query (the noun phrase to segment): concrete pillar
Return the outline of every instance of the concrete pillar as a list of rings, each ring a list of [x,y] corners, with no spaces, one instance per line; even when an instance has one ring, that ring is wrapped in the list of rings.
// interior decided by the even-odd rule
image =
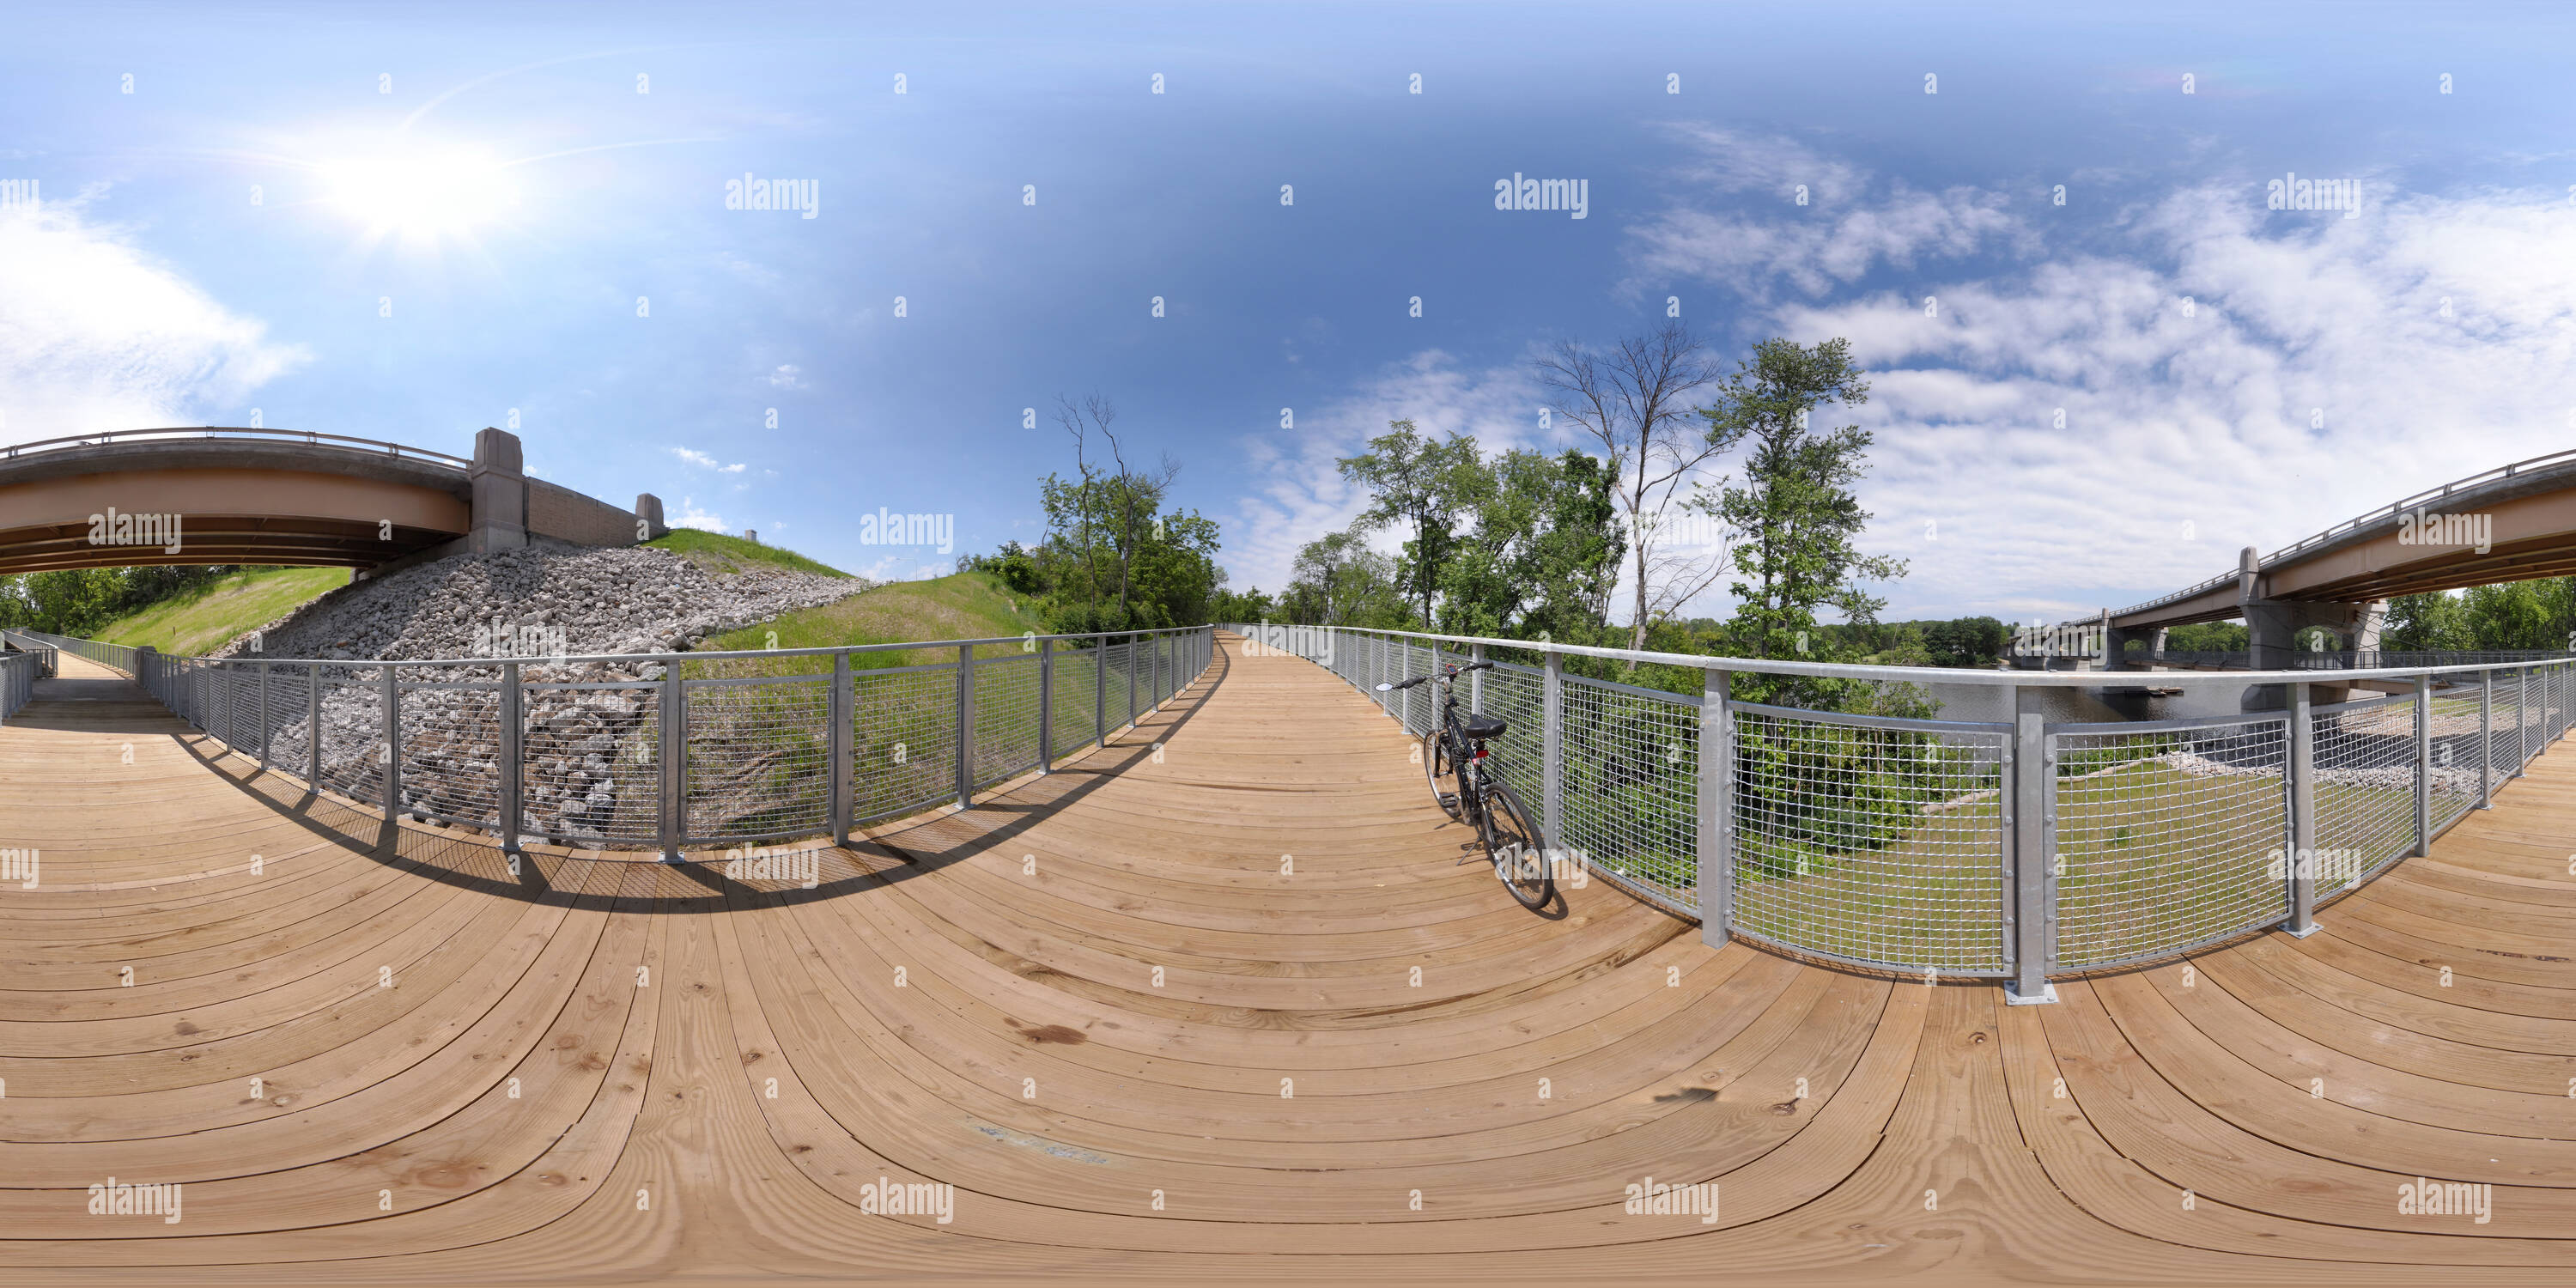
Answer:
[[[516,435],[494,428],[486,428],[477,432],[469,477],[471,492],[471,517],[467,551],[478,554],[527,546],[527,485],[523,467],[522,445]]]
[[[664,520],[663,505],[657,496],[648,493],[637,495],[634,512],[639,521],[638,543],[657,538],[668,533],[669,529]]]

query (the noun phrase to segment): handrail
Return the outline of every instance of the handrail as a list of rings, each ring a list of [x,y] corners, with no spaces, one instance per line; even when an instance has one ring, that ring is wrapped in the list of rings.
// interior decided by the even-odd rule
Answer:
[[[14,459],[82,446],[99,446],[115,441],[188,441],[189,435],[203,440],[233,435],[301,441],[318,446],[327,443],[384,449],[392,457],[470,468],[471,459],[432,450],[352,436],[277,428],[201,426],[114,430],[36,440],[0,448],[0,459]]]
[[[2099,671],[2018,671],[1786,661],[1589,646],[1550,641],[1454,635],[1387,628],[1281,626],[1291,630],[1343,630],[1368,634],[1621,661],[1799,677],[1851,679],[1882,683],[1933,683],[1989,686],[2102,687],[2105,676],[2124,673]],[[2155,673],[2160,683],[2227,685],[2318,682],[2318,673],[2311,668],[2273,671],[2232,671],[2222,677],[2203,673]],[[2549,658],[2519,663],[2466,663],[2445,666],[2354,669],[2341,674],[2348,679],[2410,679],[2420,674],[2448,675],[2491,669],[2548,665]],[[1249,624],[1225,623],[1224,628],[1248,633],[1256,628]]]
[[[2402,515],[2407,509],[2446,497],[2474,485],[2511,478],[2530,468],[2554,462],[2576,463],[2576,449],[2566,449],[2483,471],[2414,494],[2331,527],[2257,559],[2256,572],[2266,571],[2309,549],[2384,518]],[[2184,590],[2112,612],[2115,618],[2190,599],[2240,579],[2242,569],[2228,571]]]

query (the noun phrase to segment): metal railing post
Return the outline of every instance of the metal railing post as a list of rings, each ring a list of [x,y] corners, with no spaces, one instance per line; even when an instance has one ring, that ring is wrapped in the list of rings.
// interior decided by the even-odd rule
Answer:
[[[258,761],[264,771],[269,765],[269,693],[270,665],[266,660],[257,663],[258,685],[258,706],[257,741]]]
[[[1106,636],[1093,637],[1092,650],[1095,656],[1095,742],[1105,747],[1107,731],[1105,716],[1106,672]]]
[[[970,807],[973,787],[973,771],[972,767],[974,702],[973,681],[973,645],[959,645],[958,676],[956,691],[957,716],[956,735],[956,809],[964,810]]]
[[[1053,759],[1052,714],[1053,685],[1052,680],[1053,660],[1052,637],[1039,640],[1039,725],[1038,772],[1043,775],[1051,772]]]
[[[2529,734],[2527,730],[2528,711],[2527,698],[2529,667],[2516,669],[2515,712],[2517,743],[2514,768],[2509,777],[2516,778],[2524,776],[2524,766],[2530,755]]]
[[[383,810],[385,823],[396,824],[400,806],[401,761],[398,668],[389,662],[381,665],[381,703],[383,710],[383,733],[386,759],[383,780]]]
[[[1471,712],[1480,714],[1484,711],[1483,696],[1485,673],[1480,670],[1471,673],[1469,708]],[[1471,664],[1483,664],[1487,659],[1486,646],[1480,642],[1471,646]]]
[[[2415,852],[2418,856],[2429,856],[2433,835],[2431,820],[2431,788],[2433,767],[2431,752],[2431,694],[2432,678],[2429,673],[2417,676],[2413,703],[2415,780],[2414,804],[2416,841]]]
[[[2025,1005],[2056,1001],[2056,994],[2046,978],[2054,948],[2051,866],[2054,843],[2055,764],[2046,733],[2042,691],[2035,686],[2013,686],[2015,719],[2011,790],[2015,797],[2009,917],[2014,927],[2014,976],[2005,993],[2008,1005]]]
[[[1138,674],[1137,657],[1139,637],[1130,631],[1127,642],[1128,654],[1126,671],[1127,689],[1127,728],[1135,728],[1139,714],[1138,701]]]
[[[2288,685],[2290,706],[2290,738],[2288,752],[2288,832],[2285,857],[2290,909],[2284,929],[2295,938],[2315,933],[2314,849],[2315,845],[2313,691],[2307,682]]]
[[[678,863],[683,859],[686,823],[686,717],[684,684],[678,659],[666,659],[659,697],[657,763],[659,782],[658,838],[663,862]]]
[[[834,653],[834,668],[827,708],[830,728],[827,740],[827,754],[832,776],[826,797],[833,822],[834,844],[848,846],[853,811],[853,790],[856,767],[853,761],[854,683],[848,650]]]
[[[1698,735],[1698,824],[1697,883],[1702,943],[1721,948],[1728,942],[1734,902],[1732,855],[1733,828],[1734,744],[1732,713],[1728,706],[1731,673],[1715,668],[1705,669]]]
[[[498,757],[497,824],[504,854],[515,855],[521,852],[524,780],[523,766],[524,746],[521,663],[509,659],[501,664],[498,712]]]
[[[322,690],[323,686],[321,663],[309,661],[306,666],[308,689],[306,710],[308,742],[308,764],[307,777],[308,791],[318,794],[323,785],[322,764],[323,731],[320,719]]]
[[[1390,694],[1390,698],[1399,698],[1400,705],[1391,709],[1400,726],[1408,733],[1412,732],[1409,716],[1412,690],[1399,690]],[[1397,682],[1411,679],[1411,646],[1401,640],[1390,637],[1398,655]]]
[[[1562,719],[1563,701],[1563,654],[1551,648],[1545,652],[1542,737],[1542,795],[1540,827],[1548,836],[1562,844],[1564,838]]]
[[[2493,757],[2492,750],[2493,673],[2489,670],[2479,672],[2480,692],[2479,784],[2478,809],[2492,810]]]

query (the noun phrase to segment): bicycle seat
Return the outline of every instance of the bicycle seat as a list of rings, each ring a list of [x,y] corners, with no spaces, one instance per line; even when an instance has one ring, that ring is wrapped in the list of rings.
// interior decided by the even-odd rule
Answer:
[[[1467,739],[1480,741],[1499,737],[1506,733],[1508,727],[1506,720],[1490,715],[1477,714],[1462,716],[1460,726],[1462,735]]]

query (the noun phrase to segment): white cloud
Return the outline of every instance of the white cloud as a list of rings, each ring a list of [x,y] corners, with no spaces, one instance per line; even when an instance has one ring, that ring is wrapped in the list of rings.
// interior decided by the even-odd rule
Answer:
[[[1781,308],[1773,321],[1802,341],[1846,335],[1874,380],[1873,402],[1856,418],[1878,434],[1862,499],[1877,515],[1873,546],[1914,560],[1912,576],[1889,591],[1895,616],[1990,607],[2049,617],[2124,606],[2228,570],[2245,544],[2268,551],[2426,487],[2567,445],[2576,401],[2576,213],[2543,195],[2398,196],[2354,218],[2263,211],[2259,184],[2222,184],[2180,192],[2130,219],[2124,245],[1943,285],[1941,318],[1925,318],[1916,301],[1881,297]]]
[[[712,455],[692,449],[674,446],[668,449],[677,458],[687,463],[724,474],[741,474],[748,467],[742,463],[724,464]]]
[[[684,497],[677,516],[670,520],[673,526],[690,528],[719,533],[729,533],[733,531],[720,516],[701,510],[693,497]]]
[[[303,346],[272,341],[263,323],[232,312],[167,266],[137,248],[122,229],[85,222],[78,203],[49,203],[0,213],[0,416],[0,439],[20,441],[99,430],[241,419],[252,392],[310,359]]]
[[[773,388],[792,389],[800,389],[805,387],[801,382],[801,368],[792,364],[778,366],[767,379]]]

